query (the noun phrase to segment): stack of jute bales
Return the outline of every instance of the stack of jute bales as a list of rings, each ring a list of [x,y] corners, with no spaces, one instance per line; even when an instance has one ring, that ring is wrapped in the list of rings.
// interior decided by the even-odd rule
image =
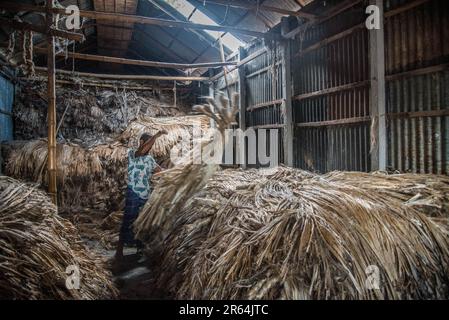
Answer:
[[[334,172],[326,175],[317,175],[295,169],[277,168],[269,170],[227,170],[219,172],[177,212],[155,221],[152,232],[160,226],[164,235],[164,250],[159,278],[159,288],[178,298],[199,299],[447,299],[449,295],[449,245],[448,210],[449,178],[440,176],[396,175]],[[143,235],[148,226],[138,224],[137,228]],[[141,221],[151,221],[150,217],[141,217]],[[151,214],[150,210],[142,214]]]
[[[184,138],[192,135],[193,125],[198,123],[199,127],[205,129],[205,118],[200,116],[186,116],[177,118],[156,118],[144,117],[130,123],[126,130],[116,137],[113,142],[86,147],[80,144],[68,142],[57,144],[57,160],[59,196],[59,203],[62,209],[66,209],[73,212],[85,208],[91,208],[111,212],[116,210],[122,206],[124,193],[123,189],[126,185],[126,174],[128,149],[137,147],[139,138],[145,132],[154,134],[161,130],[166,130],[170,133],[158,139],[151,153],[159,163],[170,166],[170,151]],[[6,158],[6,164],[5,171],[7,175],[22,180],[40,183],[44,188],[47,184],[47,140],[39,139],[16,144]]]
[[[52,204],[48,196],[34,186],[25,184],[8,177],[0,176],[0,245],[1,249],[0,262],[0,299],[108,299],[116,297],[117,292],[112,282],[112,276],[105,268],[103,261],[83,245],[76,229],[71,223],[58,215],[56,207]]]

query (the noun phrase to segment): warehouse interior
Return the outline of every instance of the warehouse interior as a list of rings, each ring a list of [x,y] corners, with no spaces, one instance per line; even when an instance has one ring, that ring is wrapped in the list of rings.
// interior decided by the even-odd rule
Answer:
[[[326,300],[449,300],[449,1],[437,0],[8,0],[0,2],[0,299],[65,299]],[[119,264],[116,256],[128,204],[129,150],[138,150],[144,133],[157,138],[149,153],[162,171],[153,174],[150,193],[132,224],[133,233],[143,247],[127,247]],[[219,163],[195,162],[188,152],[175,162],[174,156],[185,144],[206,153],[213,149]],[[236,134],[225,146],[233,152],[230,158],[212,148],[228,131],[245,133],[241,141]],[[206,135],[213,129],[219,137]],[[372,21],[380,27],[369,28]]]

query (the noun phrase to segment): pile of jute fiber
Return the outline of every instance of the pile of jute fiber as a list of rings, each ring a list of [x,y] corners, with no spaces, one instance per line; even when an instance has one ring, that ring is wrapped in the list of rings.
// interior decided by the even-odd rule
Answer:
[[[48,196],[31,185],[27,185],[8,177],[0,176],[0,299],[103,299],[116,297],[117,292],[111,280],[112,276],[105,268],[102,260],[84,246],[74,225],[57,215],[57,208],[51,202]],[[70,282],[73,286],[67,285],[67,279],[77,268],[79,272],[79,288],[76,281]]]
[[[422,178],[419,190],[411,191],[412,177],[407,176],[407,183],[398,183],[402,176],[375,175],[378,185],[364,183],[351,173],[333,173],[323,176],[283,167],[269,170],[227,170],[219,172],[177,212],[168,218],[170,227],[164,239],[164,251],[159,278],[159,288],[176,298],[199,299],[447,299],[449,295],[449,229],[447,223],[434,218],[436,202],[431,200],[439,197],[442,193],[437,187],[446,187],[446,177],[428,176],[430,182],[426,185]],[[369,277],[373,272],[378,275],[378,282]],[[368,173],[363,181],[368,181]]]

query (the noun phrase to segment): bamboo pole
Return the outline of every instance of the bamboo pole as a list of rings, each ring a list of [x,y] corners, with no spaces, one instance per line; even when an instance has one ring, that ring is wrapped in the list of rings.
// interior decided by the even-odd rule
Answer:
[[[0,24],[8,26],[14,29],[25,31],[31,31],[43,34],[47,34],[48,30],[46,26],[36,25],[31,24],[26,22],[22,22],[11,20],[4,18],[0,18]],[[63,38],[79,42],[85,41],[84,35],[77,33],[66,31],[56,29],[52,27],[49,30],[50,34],[55,37]]]
[[[138,24],[155,25],[163,27],[182,28],[196,30],[203,30],[227,32],[246,35],[259,38],[279,39],[281,35],[260,32],[256,31],[227,26],[200,24],[195,23],[154,18],[143,16],[132,15],[117,13],[93,11],[89,10],[80,10],[80,16],[87,18],[94,19],[98,21],[110,21],[123,23]],[[4,2],[0,2],[0,9],[3,9],[16,12],[24,11],[41,12],[45,12],[45,8],[40,6],[2,1]],[[65,8],[53,8],[51,13],[62,15],[68,15],[65,10]]]
[[[207,82],[211,80],[208,77],[174,76],[164,76],[142,75],[129,75],[107,74],[90,73],[82,72],[76,72],[74,73],[71,71],[57,69],[55,73],[71,76],[75,75],[82,77],[92,77],[101,79],[120,80],[146,80],[169,81],[178,81],[182,82],[187,81],[192,81]],[[43,67],[35,67],[36,72],[47,72],[47,68]]]
[[[139,60],[97,55],[85,54],[68,52],[67,57],[83,60],[116,63],[118,64],[133,65],[161,68],[174,69],[182,69],[205,68],[211,68],[222,67],[228,65],[236,65],[238,62],[222,62],[204,63],[190,64],[170,63],[154,61]],[[47,52],[45,49],[35,48],[34,52],[41,54],[46,54]],[[65,53],[59,53],[55,55],[57,56],[65,57]]]
[[[47,84],[48,102],[48,159],[47,163],[48,179],[48,191],[54,204],[57,205],[57,163],[56,154],[57,150],[56,137],[56,104],[55,81],[56,77],[55,72],[55,43],[54,38],[50,31],[54,22],[54,18],[51,10],[54,4],[54,0],[47,0],[46,6],[47,10],[46,14],[47,32],[47,70],[48,80]]]
[[[152,91],[157,90],[155,86],[151,85],[141,86],[131,84],[127,85],[120,84],[97,82],[84,82],[86,81],[79,82],[68,80],[56,79],[56,84],[60,86],[66,85],[69,86],[94,87],[100,88],[117,89],[122,89],[134,91]],[[16,80],[25,81],[47,81],[47,78],[35,77],[31,79],[26,77],[20,77]],[[174,88],[170,87],[161,87],[157,89],[161,91],[172,92]],[[177,92],[186,92],[191,89],[185,88],[177,88]]]

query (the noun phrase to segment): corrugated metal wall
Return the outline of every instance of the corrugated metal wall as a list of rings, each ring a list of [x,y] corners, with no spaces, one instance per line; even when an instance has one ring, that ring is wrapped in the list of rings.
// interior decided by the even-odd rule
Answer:
[[[369,42],[368,31],[363,24],[366,18],[364,4],[359,4],[342,13],[319,24],[299,35],[292,46],[293,90],[293,117],[295,125],[294,158],[296,167],[314,171],[325,172],[335,170],[343,170],[366,171],[370,170],[370,160],[369,151],[370,147],[369,72],[368,47]]]
[[[449,2],[445,0],[436,0],[428,1],[410,10],[389,16],[408,1],[393,0],[385,1],[386,13],[386,26],[385,30],[387,91],[388,133],[388,163],[390,169],[406,172],[449,174],[449,22]]]
[[[274,130],[278,130],[278,141],[274,142],[278,145],[278,163],[284,163],[283,137],[284,119],[282,112],[283,95],[282,88],[282,53],[278,44],[266,44],[262,41],[251,47],[246,52],[247,57],[263,49],[265,52],[244,66],[244,78],[246,101],[246,128]],[[267,150],[269,150],[270,141],[267,135]]]
[[[283,102],[282,89],[282,59],[279,45],[272,46],[272,50],[267,46],[264,41],[257,41],[244,50],[244,56],[250,56],[259,52],[265,51],[250,62],[241,67],[240,75],[237,69],[227,75],[229,90],[231,97],[234,92],[240,93],[240,85],[244,85],[245,95],[244,105],[246,112],[246,129],[252,128],[256,130],[257,136],[257,129],[278,129],[278,162],[283,164],[284,160],[283,137],[284,118],[282,114],[281,107]],[[214,91],[216,96],[220,92],[227,94],[227,89],[224,77],[220,77],[214,84]],[[267,135],[267,153],[270,145],[269,133]],[[258,161],[256,165],[249,164],[248,167],[261,167]],[[243,75],[243,82],[239,79]]]
[[[365,25],[367,15],[365,11],[369,1],[357,1],[345,10],[329,17],[298,35],[291,45],[292,91],[292,107],[294,126],[294,165],[299,168],[322,172],[337,170],[356,171],[366,171],[377,170],[371,166],[371,113],[370,34]],[[386,70],[386,102],[388,169],[406,172],[449,174],[449,1],[445,0],[384,0],[385,26],[384,31]],[[261,128],[284,128],[282,79],[283,81],[281,52],[267,48],[265,52],[244,66],[246,121],[246,127]],[[250,56],[266,46],[259,40],[246,49],[246,56]],[[239,90],[238,71],[232,77],[232,92]],[[285,147],[280,136],[279,149]],[[283,157],[284,151],[278,153]]]
[[[1,76],[0,77],[0,141],[8,141],[13,139],[12,120],[12,107],[14,96],[14,85],[9,81]]]

